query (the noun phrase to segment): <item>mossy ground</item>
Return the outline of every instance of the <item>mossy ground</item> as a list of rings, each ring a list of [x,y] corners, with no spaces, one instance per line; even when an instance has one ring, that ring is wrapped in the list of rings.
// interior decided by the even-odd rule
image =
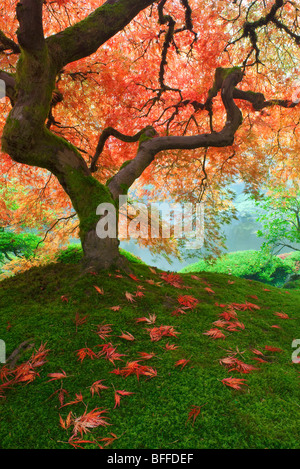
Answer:
[[[5,391],[6,399],[0,399],[0,448],[72,448],[67,442],[73,431],[61,429],[59,416],[65,419],[71,410],[76,417],[97,407],[108,410],[111,426],[95,428],[84,437],[89,440],[108,436],[111,431],[119,437],[108,449],[122,449],[273,448],[300,448],[300,365],[292,362],[292,341],[300,337],[300,291],[289,292],[256,282],[208,272],[196,275],[202,280],[191,279],[191,274],[180,274],[184,285],[192,288],[182,289],[173,287],[160,278],[160,272],[154,273],[146,265],[132,264],[132,272],[138,278],[138,282],[126,274],[113,271],[80,276],[79,266],[59,263],[33,269],[0,283],[0,338],[6,342],[8,356],[23,342],[28,339],[38,348],[42,342],[50,349],[46,363],[39,370],[39,375],[32,383],[16,385]],[[225,332],[226,338],[214,340],[202,334],[213,327],[213,323],[224,309],[215,304],[242,303],[246,301],[257,304],[261,309],[238,311],[238,318],[246,327],[238,332]],[[98,324],[112,324],[112,335],[105,340],[118,346],[118,352],[125,354],[124,362],[116,361],[114,365],[103,358],[78,360],[76,351],[87,346],[97,353],[104,342],[95,332]],[[139,352],[154,352],[157,356],[143,363],[157,370],[157,376],[153,378],[130,376],[126,378],[110,373],[115,368],[125,366],[126,361],[139,359]],[[151,315],[157,315],[155,326],[170,325],[179,333],[177,338],[166,337],[157,342],[151,342],[146,323],[136,323],[136,318]],[[230,350],[241,352],[240,359],[255,366],[259,369],[248,374],[229,371],[219,363],[220,359],[228,355]],[[48,373],[60,372],[62,368],[69,378],[62,380],[62,386],[70,394],[65,397],[65,403],[75,399],[75,394],[82,392],[84,402],[60,408],[57,394],[53,395],[61,386],[61,381],[48,382]],[[191,295],[200,300],[196,308],[178,316],[170,315],[179,305],[177,298],[181,295]],[[237,391],[225,386],[221,380],[230,376],[246,379],[248,385]],[[89,388],[94,382],[102,379],[109,389],[92,398]],[[114,388],[135,393],[122,398],[120,407],[114,408]],[[251,347],[263,351],[267,363],[251,362]],[[144,286],[144,297],[137,297],[132,304],[125,297],[126,291],[134,295],[138,285]],[[191,406],[204,406],[194,424],[187,420]],[[88,317],[86,322],[76,328],[74,321],[76,313]],[[119,338],[121,331],[129,331],[136,339],[131,342]],[[191,359],[183,369],[174,366],[178,359]],[[168,351],[163,348],[167,342],[177,344],[179,349]],[[32,353],[32,349],[20,357],[17,365],[29,359]],[[271,352],[264,350],[266,345],[282,348],[282,352]],[[281,319],[274,315],[275,311],[287,313],[291,319]],[[95,285],[104,289],[103,296],[96,291]],[[120,311],[111,311],[111,306],[121,305]],[[83,444],[87,448],[97,448],[92,444]],[[209,286],[215,293],[204,290]]]

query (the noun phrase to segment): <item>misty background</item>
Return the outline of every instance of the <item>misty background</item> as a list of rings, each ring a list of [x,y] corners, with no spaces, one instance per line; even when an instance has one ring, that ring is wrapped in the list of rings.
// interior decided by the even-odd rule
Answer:
[[[230,187],[236,194],[234,204],[237,210],[237,220],[233,219],[230,224],[222,226],[222,231],[226,237],[226,249],[223,253],[247,250],[259,250],[265,239],[257,237],[256,233],[262,226],[256,221],[259,216],[260,212],[253,201],[249,200],[247,195],[244,194],[244,185],[238,182]],[[140,247],[134,239],[130,241],[121,241],[120,247],[139,257],[146,263],[163,270],[179,271],[184,267],[199,260],[199,255],[182,261],[172,256],[170,264],[162,255],[154,255],[145,247]],[[205,225],[204,227],[204,237],[205,235]],[[283,250],[281,252],[287,252]]]

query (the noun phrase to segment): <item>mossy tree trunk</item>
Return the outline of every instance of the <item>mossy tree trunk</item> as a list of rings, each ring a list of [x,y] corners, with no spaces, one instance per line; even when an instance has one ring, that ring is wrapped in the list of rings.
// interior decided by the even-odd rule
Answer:
[[[100,239],[96,233],[96,227],[100,217],[96,213],[98,205],[102,203],[117,204],[108,187],[99,183],[92,175],[85,161],[73,145],[55,135],[46,128],[45,123],[48,117],[57,75],[67,63],[88,56],[97,50],[99,46],[125,27],[141,10],[153,2],[148,0],[109,0],[84,20],[60,33],[45,39],[43,31],[43,21],[42,16],[43,0],[21,0],[17,6],[17,17],[19,22],[18,37],[20,56],[15,77],[9,77],[12,83],[9,88],[13,108],[7,120],[2,137],[2,149],[10,155],[15,162],[47,169],[56,176],[63,188],[70,198],[80,220],[80,235],[84,253],[84,264],[86,268],[100,269],[123,263],[118,249],[119,242],[117,238]]]

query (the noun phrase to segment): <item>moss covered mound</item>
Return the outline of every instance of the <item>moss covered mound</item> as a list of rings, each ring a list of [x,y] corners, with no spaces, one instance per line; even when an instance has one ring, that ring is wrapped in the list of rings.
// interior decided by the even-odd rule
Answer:
[[[257,282],[209,272],[196,274],[164,274],[137,263],[131,263],[132,274],[115,271],[81,275],[77,264],[58,263],[35,269],[0,282],[0,338],[5,341],[7,358],[16,353],[1,369],[0,428],[0,448],[73,448],[79,438],[90,441],[80,445],[86,448],[137,449],[240,448],[299,448],[300,390],[299,377],[300,365],[292,361],[292,343],[300,329],[300,292],[282,290]],[[78,422],[94,409],[103,412],[104,422],[111,424],[87,427],[81,438]],[[121,395],[120,405],[116,405],[115,391],[125,391],[133,394]],[[240,389],[230,388],[228,378],[238,379]],[[191,413],[194,405],[200,412],[194,422]],[[226,356],[236,359],[228,366],[223,360]],[[97,387],[96,382],[107,387],[101,390]]]

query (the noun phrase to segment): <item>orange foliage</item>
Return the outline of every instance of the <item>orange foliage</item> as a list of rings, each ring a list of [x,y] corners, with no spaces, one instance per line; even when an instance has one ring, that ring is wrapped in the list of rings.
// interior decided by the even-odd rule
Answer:
[[[101,130],[111,125],[124,133],[133,135],[147,125],[153,124],[160,135],[178,135],[211,132],[207,110],[194,111],[193,106],[180,104],[180,99],[204,103],[213,84],[214,73],[217,67],[241,66],[253,48],[248,39],[236,41],[244,24],[248,5],[241,5],[240,16],[237,3],[211,0],[188,0],[192,10],[193,30],[199,34],[196,43],[192,32],[186,30],[176,34],[175,44],[169,48],[164,79],[167,86],[161,100],[155,100],[156,94],[152,91],[159,88],[159,70],[165,34],[159,34],[158,15],[155,4],[143,11],[122,31],[108,41],[91,56],[65,65],[56,81],[64,100],[53,109],[54,123],[51,128],[52,132],[71,141],[81,152],[88,163],[95,152]],[[299,172],[299,140],[298,109],[271,106],[257,112],[247,101],[235,100],[243,114],[244,120],[231,147],[161,152],[133,186],[137,196],[147,196],[148,201],[171,199],[196,202],[202,194],[204,179],[206,187],[205,200],[211,214],[207,235],[207,243],[214,239],[219,243],[217,213],[230,216],[231,205],[224,186],[238,178],[243,179],[248,189],[254,192],[271,176],[274,182],[295,177]],[[58,220],[74,213],[70,200],[56,179],[43,169],[30,167],[13,162],[7,154],[0,154],[0,182],[1,192],[0,214],[2,226],[13,225],[17,230],[25,221],[28,228],[36,228],[43,233]],[[246,68],[240,89],[264,93],[266,99],[280,98],[291,99],[298,74],[299,48],[283,30],[270,23],[265,34],[262,28],[258,34],[260,64]],[[103,4],[105,0],[59,0],[47,1],[44,6],[44,30],[46,38],[79,21]],[[111,137],[106,144],[95,177],[103,183],[119,169],[122,163],[135,156],[138,144],[127,144]],[[49,256],[72,236],[78,236],[78,222],[75,218],[60,222],[53,229],[56,241],[44,244],[35,260],[30,262],[30,266],[40,262],[45,254]],[[2,0],[0,10],[0,29],[10,39],[17,41],[15,32],[18,26],[13,1]],[[223,127],[225,115],[222,100],[218,96],[213,103],[213,130],[218,131]],[[183,27],[185,11],[180,0],[165,3],[167,10],[177,21],[178,28]],[[0,53],[0,70],[15,73],[18,55],[5,51]],[[273,4],[272,0],[253,5],[249,21],[265,15]],[[295,9],[290,2],[282,8],[283,21],[288,25],[293,24]],[[0,105],[0,133],[11,108],[7,97]],[[169,247],[166,243],[161,247],[175,253],[177,246],[170,240]],[[13,268],[28,269],[29,263],[19,261]],[[13,198],[18,208],[13,209],[8,202]],[[204,157],[207,163],[204,169]]]

